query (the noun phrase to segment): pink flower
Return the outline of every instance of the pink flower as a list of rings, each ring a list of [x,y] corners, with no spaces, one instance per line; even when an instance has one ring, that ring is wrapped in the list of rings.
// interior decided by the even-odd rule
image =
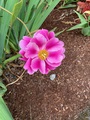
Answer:
[[[50,70],[54,70],[56,67],[60,66],[62,61],[65,57],[64,52],[65,52],[64,43],[57,38],[55,36],[54,32],[48,32],[48,30],[44,29],[40,29],[42,30],[39,30],[34,34],[32,38],[27,36],[24,36],[22,40],[19,43],[19,45],[21,49],[19,52],[20,53],[22,57],[21,60],[25,61],[24,69],[28,71],[27,72],[30,74],[34,74],[33,73],[39,70],[42,74],[47,74]]]

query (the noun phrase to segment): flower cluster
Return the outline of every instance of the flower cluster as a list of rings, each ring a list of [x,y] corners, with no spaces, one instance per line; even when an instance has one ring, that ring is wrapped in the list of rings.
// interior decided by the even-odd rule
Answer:
[[[64,52],[65,52],[64,43],[57,38],[55,36],[54,32],[49,32],[49,31],[45,29],[40,29],[42,30],[39,30],[34,34],[32,38],[27,36],[24,36],[22,40],[20,40],[19,45],[21,49],[19,52],[20,55],[21,53],[22,58],[19,58],[24,61],[25,61],[24,69],[28,71],[27,72],[30,74],[34,74],[33,73],[39,70],[42,74],[47,74],[50,70],[54,70],[56,67],[60,66],[62,61],[65,57]]]
[[[83,13],[87,11],[90,11],[90,0],[86,0],[86,2],[79,2],[81,1],[77,2],[77,7],[78,5],[77,11],[80,11],[78,12]]]

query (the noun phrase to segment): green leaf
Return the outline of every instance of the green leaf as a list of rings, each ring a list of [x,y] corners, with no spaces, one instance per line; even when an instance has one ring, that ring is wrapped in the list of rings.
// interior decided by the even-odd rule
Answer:
[[[5,41],[9,27],[11,16],[12,15],[10,15],[6,12],[2,10],[3,12],[2,16],[3,14],[3,16],[1,20],[0,21],[0,60],[2,58],[4,47]],[[12,11],[13,7],[14,7],[15,3],[17,3],[18,0],[12,0],[14,1],[10,0],[7,0],[5,5],[5,9],[10,10],[8,11]]]
[[[84,36],[90,36],[90,26],[83,28],[82,31],[81,31]]]
[[[4,0],[0,0],[0,6],[3,6],[4,4]]]
[[[87,25],[89,24],[86,23],[83,23],[76,25],[67,30],[68,31],[75,30],[76,29],[83,28]]]
[[[12,12],[11,22],[11,26],[13,24],[19,14],[23,4],[23,0],[20,0],[19,2],[15,4]]]
[[[73,3],[79,1],[77,0],[64,0],[63,5]]]
[[[0,0],[0,6],[2,6],[3,8],[4,4],[4,0]],[[2,17],[2,10],[0,8],[0,17]]]
[[[25,22],[27,26],[30,31],[34,31],[40,28],[40,27],[50,13],[54,8],[61,0],[46,0],[48,1],[44,0],[36,0],[38,1],[34,0],[30,0],[29,4],[28,2],[28,7],[27,11],[25,15],[24,24]],[[20,33],[20,40],[24,34],[25,35],[26,30],[25,29],[23,26]]]
[[[71,8],[76,7],[76,5],[72,4],[67,4],[69,5],[61,6],[60,9]]]
[[[0,120],[14,120],[12,117],[12,116],[9,110],[4,101],[2,97],[5,93],[7,90],[6,86],[0,81]]]
[[[81,22],[82,23],[86,23],[87,22],[83,15],[74,10],[74,11],[78,16]]]
[[[88,18],[88,21],[90,21],[90,15]]]
[[[40,0],[29,0],[28,5],[26,6],[27,7],[25,12],[25,5],[26,3],[24,2],[23,9],[21,10],[21,15],[22,15],[23,12],[24,19],[22,19],[24,21],[24,23],[26,23],[27,26],[27,25],[30,31],[31,26],[31,27],[34,19],[34,16],[35,16],[35,11],[37,11],[37,7],[40,1]],[[25,35],[26,29],[24,28],[24,26],[22,26],[21,30],[20,30],[20,40],[24,34]],[[29,23],[28,25],[27,23]],[[26,13],[24,14],[24,13]],[[23,17],[21,16],[21,17]],[[25,1],[25,0],[24,0]]]
[[[4,65],[5,65],[9,62],[11,62],[15,60],[21,56],[22,55],[18,54],[16,55],[15,55],[9,58],[4,61]]]
[[[65,29],[61,31],[60,31],[55,34],[55,36],[57,36],[64,32],[66,29]]]
[[[35,21],[33,23],[31,30],[32,31],[33,31],[39,28],[45,20],[50,13],[54,8],[61,0],[52,0],[54,1],[50,0],[47,0],[48,3],[47,4],[45,7],[45,9],[43,9],[43,10],[39,16],[38,21],[36,18]]]
[[[5,44],[4,48],[5,52],[9,54],[10,52],[10,47],[8,43],[8,39],[5,40]]]
[[[4,95],[7,90],[6,86],[0,81],[0,97]]]
[[[12,116],[9,110],[4,101],[2,97],[0,97],[0,120],[14,120],[12,117]]]
[[[79,13],[74,10],[76,14],[77,14],[79,18],[81,23],[74,26],[67,30],[68,31],[70,31],[76,29],[83,28],[87,26],[88,26],[88,22],[86,20],[83,16],[83,15]]]

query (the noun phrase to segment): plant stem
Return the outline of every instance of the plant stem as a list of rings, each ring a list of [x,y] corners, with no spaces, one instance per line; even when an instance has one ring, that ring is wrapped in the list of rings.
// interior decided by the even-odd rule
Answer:
[[[9,62],[11,62],[16,59],[20,57],[20,54],[18,54],[9,58],[4,61],[4,65],[5,65]]]
[[[26,29],[29,35],[31,36],[31,34],[28,28],[25,24],[20,18],[16,17],[16,19],[22,23]],[[0,9],[1,9],[10,14],[11,15],[13,15],[11,12],[1,6],[0,5]]]

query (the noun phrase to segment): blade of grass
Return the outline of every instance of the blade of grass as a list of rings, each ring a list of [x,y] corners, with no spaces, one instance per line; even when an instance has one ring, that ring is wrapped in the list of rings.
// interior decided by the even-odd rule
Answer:
[[[0,120],[15,120],[13,119],[11,114],[4,101],[2,97],[0,97]]]
[[[3,96],[7,90],[6,86],[0,81],[0,96]]]
[[[43,10],[43,12],[40,16],[40,21],[37,21],[36,18],[31,29],[31,31],[33,31],[39,28],[45,20],[50,13],[54,8],[61,0],[55,0],[51,1],[53,0],[48,0],[48,5],[49,5],[47,9],[45,10]]]
[[[74,26],[67,30],[67,31],[76,30],[74,29],[85,28],[83,27],[89,25],[86,23],[81,23],[79,24]]]
[[[36,29],[40,28],[41,25],[41,26],[44,21],[50,13],[54,8],[60,2],[60,0],[57,0],[57,1],[47,0],[47,1],[41,1],[40,4],[38,4],[35,10],[37,10],[34,12],[34,15],[32,16],[32,19],[30,19],[30,21],[28,22],[27,26],[28,26],[29,30],[31,30],[31,32],[36,30]],[[43,6],[43,4],[46,6]],[[40,9],[40,8],[42,8]],[[42,6],[43,6],[43,7]],[[43,20],[42,20],[43,19]],[[35,28],[34,28],[35,27]]]
[[[22,23],[25,28],[30,36],[30,34],[31,34],[28,29],[28,28],[25,24],[21,19],[17,17],[17,20],[21,23]],[[9,14],[12,15],[12,12],[11,12],[4,8],[0,6],[0,8]]]
[[[74,11],[78,16],[81,22],[81,23],[85,23],[86,21],[86,20],[83,16],[83,15],[74,10]]]
[[[2,97],[5,93],[7,90],[6,86],[1,82],[0,83],[0,120],[14,120],[12,117],[12,116],[9,110],[4,101]]]
[[[32,21],[32,19],[34,15],[36,6],[38,5],[41,0],[36,0],[38,1],[34,0],[29,0],[27,11],[25,14],[24,19],[24,24],[25,22],[28,27],[29,28],[30,28],[31,24],[29,24],[29,27],[27,23],[29,22],[27,21]],[[24,34],[25,35],[26,30],[24,30],[26,29],[22,26],[20,34],[20,40]],[[22,11],[21,10],[21,12],[22,12]],[[31,22],[31,23],[32,23],[33,22]],[[29,29],[29,30],[30,30],[31,29]]]
[[[9,58],[4,61],[4,65],[5,65],[9,62],[11,62],[20,57],[20,54],[18,54]]]
[[[15,4],[13,9],[12,14],[11,21],[10,21],[12,26],[12,24],[13,24],[19,14],[23,4],[23,0],[20,0],[19,2]]]
[[[77,6],[73,4],[67,4],[69,5],[61,6],[60,5],[60,9],[71,8],[73,8]]]
[[[88,26],[88,22],[86,20],[83,16],[83,15],[74,10],[74,11],[78,16],[80,20],[81,23],[74,26],[67,30],[68,31],[75,30],[73,29],[83,28],[87,26]]]
[[[12,16],[10,22],[10,26],[9,31],[7,36],[8,36],[7,42],[7,46],[10,50],[9,42],[10,40],[10,35],[12,30],[12,26],[15,21],[16,20],[18,15],[19,15],[21,8],[22,8],[23,0],[21,0],[15,4],[12,11]],[[17,41],[18,43],[17,39],[11,39],[11,40],[15,41],[15,45],[17,45]],[[13,44],[13,48],[15,51],[14,47],[15,48]],[[17,28],[16,32],[18,30]],[[7,50],[8,50],[8,49],[7,48]]]
[[[0,25],[0,58],[2,58],[3,51],[4,47],[5,40],[9,26],[11,15],[10,16],[7,12],[3,12],[3,16],[0,22],[1,22]],[[11,1],[13,0],[10,0],[6,2],[5,8],[10,11],[12,11],[12,10],[14,6],[17,1],[18,0]]]

